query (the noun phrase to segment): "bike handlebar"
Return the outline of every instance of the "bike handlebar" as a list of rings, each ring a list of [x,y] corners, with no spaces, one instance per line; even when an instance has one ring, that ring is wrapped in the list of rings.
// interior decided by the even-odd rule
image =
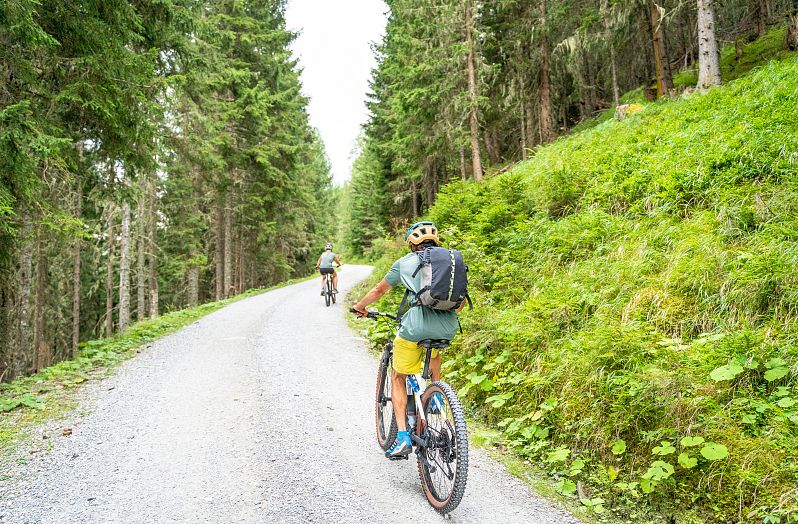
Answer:
[[[369,318],[375,320],[381,317],[390,319],[395,321],[399,321],[398,317],[394,315],[389,314],[380,312],[375,309],[369,309],[365,318]],[[355,308],[350,308],[350,312],[357,314],[361,313],[354,309]]]

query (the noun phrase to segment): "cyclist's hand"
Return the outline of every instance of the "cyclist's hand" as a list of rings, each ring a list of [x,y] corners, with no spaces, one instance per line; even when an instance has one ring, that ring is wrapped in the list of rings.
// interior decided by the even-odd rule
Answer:
[[[350,312],[354,313],[356,315],[361,318],[365,318],[368,314],[366,310],[362,308],[358,308],[357,304],[358,303],[354,304],[350,310]]]

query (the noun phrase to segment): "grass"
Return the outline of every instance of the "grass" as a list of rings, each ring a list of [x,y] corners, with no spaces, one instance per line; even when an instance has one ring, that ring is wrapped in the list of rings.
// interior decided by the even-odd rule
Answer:
[[[447,244],[462,250],[470,266],[470,284],[476,307],[462,316],[465,333],[452,346],[443,371],[477,419],[501,433],[500,443],[520,459],[548,473],[559,493],[587,507],[593,520],[661,523],[798,522],[798,191],[798,56],[759,67],[733,82],[684,99],[659,101],[621,122],[610,120],[541,148],[532,159],[481,184],[457,181],[443,188],[429,217],[437,222]],[[399,243],[387,244],[376,266],[375,279],[404,251]],[[389,335],[373,324],[369,336],[379,344]],[[401,294],[393,293],[379,308],[394,308]]]
[[[736,55],[736,49],[734,45],[728,45],[722,48],[720,64],[722,80],[726,82],[737,79],[749,72],[754,68],[762,65],[772,60],[782,60],[792,55],[784,46],[786,27],[780,25],[774,27],[761,37],[752,42],[742,45],[740,59]],[[675,72],[673,76],[674,88],[679,92],[689,87],[696,87],[698,79],[698,73],[696,68],[692,66]],[[581,122],[572,129],[571,134],[589,130],[614,117],[616,107],[611,107]],[[645,88],[641,86],[620,96],[620,104],[640,103],[645,104],[651,103],[645,98]]]
[[[144,346],[160,338],[173,333],[207,315],[237,301],[306,279],[293,280],[265,289],[254,289],[231,298],[165,314],[154,319],[148,319],[135,323],[126,330],[111,337],[82,343],[77,357],[44,369],[33,375],[0,385],[0,466],[13,458],[15,448],[24,441],[30,429],[73,410],[79,403],[78,389],[82,384],[109,376],[118,365],[140,352]]]

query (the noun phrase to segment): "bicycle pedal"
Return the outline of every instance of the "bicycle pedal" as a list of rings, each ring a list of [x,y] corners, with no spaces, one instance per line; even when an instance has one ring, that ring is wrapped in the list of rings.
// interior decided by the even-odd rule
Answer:
[[[385,457],[392,461],[407,460],[409,459],[409,456],[395,456],[391,457]]]

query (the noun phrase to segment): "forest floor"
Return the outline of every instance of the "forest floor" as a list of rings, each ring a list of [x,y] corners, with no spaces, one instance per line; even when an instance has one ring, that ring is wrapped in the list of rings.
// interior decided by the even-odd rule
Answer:
[[[377,364],[362,341],[346,324],[344,304],[325,308],[314,279],[236,302],[163,339],[122,365],[112,377],[83,386],[78,407],[63,417],[44,424],[14,450],[19,459],[0,481],[0,522],[387,522],[440,519],[423,498],[414,461],[389,463],[373,442],[373,383]],[[479,449],[471,449],[467,495],[451,517],[451,522],[512,522],[569,523],[577,520],[539,497]],[[371,272],[367,266],[347,266],[341,279],[343,293]]]

